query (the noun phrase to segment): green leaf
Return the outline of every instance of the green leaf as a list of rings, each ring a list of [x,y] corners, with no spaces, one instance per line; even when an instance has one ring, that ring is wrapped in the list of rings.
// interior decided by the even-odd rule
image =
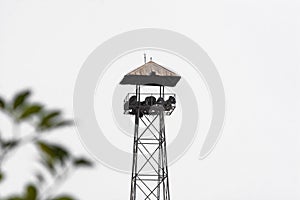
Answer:
[[[72,197],[67,195],[63,195],[63,196],[56,197],[51,200],[74,200],[76,199]]]
[[[55,111],[47,112],[45,115],[45,113],[41,116],[40,121],[37,126],[37,128],[39,131],[43,131],[57,128],[61,128],[66,126],[70,126],[74,124],[73,120],[65,120],[61,119],[61,111],[57,110],[53,110]]]
[[[4,178],[4,175],[1,171],[0,173],[0,182],[2,182]]]
[[[41,121],[41,125],[43,125],[50,121],[50,120],[54,120],[53,119],[58,117],[61,113],[61,111],[57,110],[56,111],[52,111],[47,113],[47,114],[43,116]]]
[[[33,115],[38,113],[42,110],[43,106],[39,104],[33,104],[25,108],[23,112],[22,113],[19,118],[20,120],[25,119]]]
[[[45,130],[51,128],[55,125],[55,121],[57,121],[57,117],[58,119],[61,113],[61,111],[57,110],[54,111],[51,111],[43,114],[40,119],[40,122],[38,124],[38,129],[43,130]]]
[[[11,149],[15,147],[19,144],[19,140],[13,139],[12,140],[4,141],[2,141],[2,148],[6,148]]]
[[[55,127],[59,127],[70,126],[74,124],[74,121],[72,120],[63,120],[65,121],[61,121],[55,124]]]
[[[41,142],[41,141],[37,143],[39,148],[42,152],[50,161],[54,163],[55,162],[59,161],[61,165],[65,164],[66,159],[68,159],[70,155],[68,151],[63,147],[55,144],[45,143],[47,142]]]
[[[61,147],[57,146],[55,149],[56,154],[58,159],[62,165],[64,165],[66,160],[69,158],[69,154],[68,151]]]
[[[31,93],[29,90],[25,90],[23,91],[22,91],[16,94],[14,98],[13,99],[13,108],[14,110],[18,108],[19,106],[23,105],[23,104],[28,97],[29,97]]]
[[[19,196],[12,196],[14,197],[10,197],[6,200],[24,200],[24,198]]]
[[[55,156],[56,156],[54,151],[51,145],[44,142],[38,142],[38,146],[41,151],[47,156],[51,158],[55,158]]]
[[[3,140],[2,135],[0,131],[0,149],[4,148],[3,147],[4,139]]]
[[[41,164],[48,169],[51,174],[54,175],[56,172],[56,170],[54,166],[53,160],[52,160],[48,158],[44,158],[40,160]]]
[[[31,184],[27,186],[25,198],[23,199],[28,200],[36,200],[38,192],[36,187],[33,185]]]
[[[4,109],[5,107],[5,101],[1,96],[0,98],[0,109]]]
[[[93,166],[93,163],[85,158],[77,158],[73,160],[73,164],[78,167],[89,167]]]

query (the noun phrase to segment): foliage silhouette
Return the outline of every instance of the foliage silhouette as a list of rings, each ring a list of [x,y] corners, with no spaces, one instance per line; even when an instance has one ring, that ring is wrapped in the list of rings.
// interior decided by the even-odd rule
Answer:
[[[39,153],[39,159],[38,161],[45,170],[42,172],[35,172],[36,182],[34,183],[28,183],[25,187],[23,193],[19,194],[13,194],[7,197],[2,197],[0,192],[0,200],[74,200],[75,198],[70,195],[59,194],[58,196],[55,192],[60,183],[66,180],[72,171],[81,167],[92,167],[93,163],[88,159],[84,157],[76,157],[63,146],[43,139],[44,136],[60,129],[61,128],[73,125],[73,120],[65,119],[60,110],[49,110],[42,104],[29,101],[32,93],[30,90],[22,90],[15,95],[9,102],[0,96],[0,112],[4,113],[11,120],[14,127],[20,127],[21,124],[25,123],[31,125],[34,131],[32,133],[24,135],[14,133],[4,136],[0,130],[0,184],[2,184],[7,178],[3,169],[3,163],[13,155],[12,153],[22,148],[26,144],[30,144],[36,147]],[[49,179],[50,175],[51,182]]]

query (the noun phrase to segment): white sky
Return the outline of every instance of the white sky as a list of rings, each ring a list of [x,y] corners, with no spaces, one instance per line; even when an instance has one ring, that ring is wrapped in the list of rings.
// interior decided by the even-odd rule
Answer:
[[[300,72],[299,67],[300,41],[300,3],[295,0],[243,0],[182,1],[176,0],[157,1],[131,0],[126,1],[106,0],[64,1],[0,0],[0,94],[8,97],[19,89],[30,87],[35,91],[34,99],[46,102],[50,106],[63,108],[68,116],[72,117],[72,103],[74,84],[81,65],[90,53],[99,45],[111,37],[125,31],[147,27],[164,28],[179,32],[199,43],[213,60],[218,69],[224,83],[227,100],[227,117],[222,138],[213,153],[206,159],[202,161],[197,160],[201,143],[198,139],[185,156],[170,168],[171,190],[172,200],[189,199],[267,200],[265,199],[280,200],[284,199],[295,200],[300,199],[300,163],[299,132]],[[129,198],[129,186],[130,176],[110,170],[98,164],[93,170],[78,171],[63,187],[62,191],[69,191],[84,200],[97,199],[120,199]],[[15,190],[20,190],[24,181],[28,179],[35,166],[25,160],[35,158],[34,150],[28,146],[24,151],[17,153],[18,159],[11,160],[7,165],[8,175],[12,177],[0,191],[4,193]],[[67,144],[75,153],[87,155],[74,129],[66,129],[51,138]],[[1,117],[1,131],[3,121]]]

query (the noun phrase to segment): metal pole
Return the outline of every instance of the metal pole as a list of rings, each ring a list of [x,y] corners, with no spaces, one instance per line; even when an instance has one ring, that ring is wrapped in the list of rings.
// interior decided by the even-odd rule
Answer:
[[[170,200],[169,183],[168,170],[167,153],[166,141],[165,128],[164,118],[164,114],[162,111],[161,115],[162,127],[163,145],[164,155],[163,154],[164,158],[164,165],[165,175],[164,179],[165,178],[164,182],[166,182],[164,186],[165,186],[165,199],[163,200]]]

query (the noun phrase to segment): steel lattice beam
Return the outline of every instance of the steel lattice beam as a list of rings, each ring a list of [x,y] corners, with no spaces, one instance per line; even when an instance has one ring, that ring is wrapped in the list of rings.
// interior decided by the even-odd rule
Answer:
[[[155,115],[144,115],[143,117],[139,117],[139,111],[135,116],[135,125],[133,155],[133,166],[132,170],[131,191],[130,200],[154,200],[170,200],[168,175],[167,158],[166,145],[165,134],[164,113],[163,111]],[[139,134],[140,125],[139,127],[140,121],[145,126],[144,130]],[[156,121],[159,124],[155,124]],[[146,167],[148,166],[150,170]]]

